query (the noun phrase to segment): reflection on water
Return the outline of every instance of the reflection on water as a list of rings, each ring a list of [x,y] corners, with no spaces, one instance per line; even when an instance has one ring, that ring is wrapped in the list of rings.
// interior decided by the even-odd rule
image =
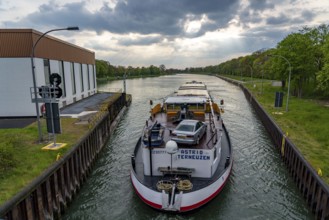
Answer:
[[[264,128],[239,88],[212,76],[183,74],[164,76],[155,78],[135,79],[127,80],[127,93],[134,95],[131,105],[99,157],[90,176],[66,212],[64,219],[196,219],[310,219],[314,218],[288,173]],[[130,158],[150,109],[149,100],[153,100],[153,103],[161,102],[163,98],[170,94],[183,83],[192,80],[197,80],[206,83],[214,100],[224,99],[225,105],[224,121],[229,131],[233,147],[234,163],[232,174],[222,193],[211,202],[195,212],[182,215],[177,215],[159,212],[148,207],[135,194],[131,185],[129,176],[130,166]],[[101,89],[123,87],[123,81],[115,81],[98,87]]]

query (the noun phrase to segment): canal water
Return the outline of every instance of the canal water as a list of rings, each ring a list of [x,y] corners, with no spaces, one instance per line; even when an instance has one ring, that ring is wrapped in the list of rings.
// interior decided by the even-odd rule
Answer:
[[[222,219],[310,219],[314,218],[286,169],[263,126],[242,92],[239,88],[213,76],[185,74],[180,74],[153,78],[132,79],[126,80],[127,93],[132,94],[133,100],[131,105],[101,153],[88,179],[70,205],[63,218],[67,220],[76,219],[107,219],[124,220],[129,219],[144,220],[191,219],[195,220]],[[177,215],[159,212],[150,208],[141,201],[135,193],[130,181],[130,159],[146,119],[149,117],[150,99],[154,103],[161,102],[164,97],[174,91],[183,83],[192,79],[206,83],[215,101],[224,100],[225,108],[223,119],[229,132],[233,146],[234,162],[232,174],[227,184],[219,195],[204,207],[192,213]],[[116,88],[123,88],[123,82],[119,80],[98,86],[100,90],[112,90]]]

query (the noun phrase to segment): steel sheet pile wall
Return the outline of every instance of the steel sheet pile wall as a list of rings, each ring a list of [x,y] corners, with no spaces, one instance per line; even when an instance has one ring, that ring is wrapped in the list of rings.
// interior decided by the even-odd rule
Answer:
[[[105,144],[111,132],[111,125],[116,119],[121,110],[126,107],[125,94],[122,94],[108,109],[108,113],[96,124],[95,128],[91,131],[61,159],[47,170],[19,193],[0,207],[0,218],[9,219],[58,219],[76,194],[87,177],[100,151]]]
[[[283,160],[297,185],[307,202],[313,213],[315,213],[316,218],[318,219],[329,220],[329,188],[327,184],[319,177],[317,173],[305,159],[290,139],[284,136],[284,132],[282,131],[254,98],[250,92],[240,83],[236,81],[225,78],[219,77],[236,85],[241,87],[246,97],[250,102],[260,118],[266,129],[272,138]]]

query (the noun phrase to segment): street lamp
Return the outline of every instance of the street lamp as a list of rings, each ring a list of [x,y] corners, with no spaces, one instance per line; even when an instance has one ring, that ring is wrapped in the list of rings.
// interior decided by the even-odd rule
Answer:
[[[286,108],[286,112],[288,112],[289,96],[290,92],[290,88],[291,72],[291,65],[288,59],[281,55],[276,55],[270,54],[267,56],[278,57],[282,58],[288,63],[289,67],[289,73],[288,84],[287,101]]]
[[[35,70],[34,59],[35,49],[40,40],[47,34],[51,32],[65,30],[70,30],[68,31],[75,30],[79,30],[79,27],[66,27],[68,28],[64,28],[52,29],[42,34],[33,45],[32,47],[31,58],[32,73],[33,81],[33,89],[35,96],[35,102],[37,118],[38,130],[39,143],[40,142],[42,141],[42,136],[40,120],[39,104],[37,96],[37,90],[36,81]]]

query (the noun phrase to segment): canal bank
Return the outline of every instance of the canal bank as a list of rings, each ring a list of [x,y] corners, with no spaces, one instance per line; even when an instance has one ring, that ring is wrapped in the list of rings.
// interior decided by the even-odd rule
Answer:
[[[111,134],[131,102],[131,96],[124,93],[115,96],[108,100],[102,100],[98,110],[93,114],[88,117],[82,117],[81,123],[89,123],[89,132],[74,145],[65,155],[46,170],[42,174],[0,207],[0,218],[9,219],[55,219],[59,218],[80,189],[83,182],[87,179],[92,167],[103,147],[109,138]]]
[[[314,169],[304,157],[297,148],[270,116],[266,112],[246,87],[239,81],[220,76],[216,76],[222,79],[240,87],[248,100],[255,110],[272,139],[283,161],[306,202],[315,215],[317,219],[329,219],[329,186],[322,180]]]

